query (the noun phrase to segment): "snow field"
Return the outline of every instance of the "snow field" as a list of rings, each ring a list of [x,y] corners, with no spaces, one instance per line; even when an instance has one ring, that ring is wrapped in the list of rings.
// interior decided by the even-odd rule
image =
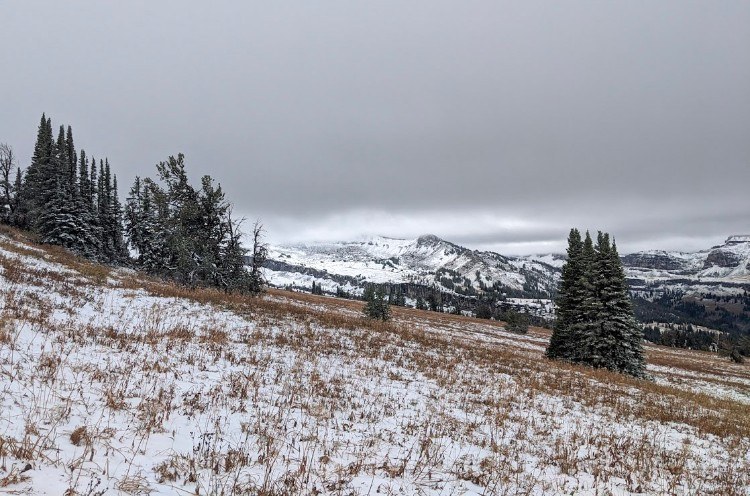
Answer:
[[[654,383],[547,361],[541,357],[548,335],[541,329],[520,337],[504,331],[498,323],[395,308],[393,323],[379,324],[361,318],[357,302],[274,291],[259,299],[228,297],[204,290],[192,292],[142,279],[128,272],[104,269],[2,237],[0,246],[0,490],[40,494],[391,494],[459,495],[472,494],[750,494],[750,408],[744,399],[749,369],[721,363],[713,355],[648,348]]]

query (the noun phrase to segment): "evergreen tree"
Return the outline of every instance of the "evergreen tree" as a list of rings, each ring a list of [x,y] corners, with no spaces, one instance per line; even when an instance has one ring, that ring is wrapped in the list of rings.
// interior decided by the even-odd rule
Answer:
[[[72,130],[68,126],[67,135],[64,126],[60,126],[57,142],[54,149],[55,153],[48,175],[42,184],[41,194],[45,201],[44,207],[40,209],[36,222],[37,231],[43,243],[56,244],[67,248],[76,253],[86,256],[91,256],[95,254],[92,241],[87,223],[78,195],[76,156],[72,138]]]
[[[72,168],[75,178],[72,184],[73,196],[75,208],[75,214],[80,221],[81,227],[80,235],[83,240],[83,255],[92,259],[100,259],[101,250],[100,241],[96,227],[95,214],[91,200],[91,190],[88,162],[85,151],[81,149],[80,154],[80,159],[76,169],[75,164]]]
[[[18,172],[14,189],[16,193],[13,216],[13,222],[20,227],[30,229],[37,234],[41,242],[60,245],[86,257],[109,261],[118,260],[126,254],[122,240],[121,211],[117,197],[116,184],[112,182],[108,163],[104,174],[104,164],[100,161],[101,174],[97,177],[95,159],[91,163],[91,171],[89,176],[89,162],[84,151],[76,152],[71,126],[60,126],[57,139],[53,139],[51,120],[43,114],[38,128],[37,137],[31,162],[25,173]]]
[[[36,230],[36,221],[45,210],[46,204],[50,199],[50,195],[45,189],[45,181],[54,171],[53,162],[55,154],[55,147],[50,119],[43,114],[38,128],[37,137],[31,161],[24,175],[23,191],[21,197],[19,218],[24,220],[20,227]]]
[[[72,127],[68,125],[65,140],[65,145],[66,151],[65,155],[67,159],[66,167],[68,180],[72,188],[76,188],[77,176],[77,156],[74,144],[72,131]]]
[[[263,264],[267,261],[268,248],[263,239],[263,225],[256,221],[253,227],[253,232],[252,236],[253,242],[249,276],[250,283],[249,287],[249,291],[255,294],[260,293],[267,283],[262,271]]]
[[[562,270],[556,305],[556,317],[550,342],[546,352],[547,357],[554,358],[570,359],[572,355],[571,326],[576,320],[576,309],[580,308],[583,298],[583,293],[581,285],[583,272],[582,257],[583,244],[579,231],[575,228],[570,231],[568,239],[567,261]]]
[[[226,230],[226,240],[223,244],[220,252],[221,284],[226,291],[249,292],[256,295],[261,292],[267,283],[262,275],[252,274],[248,272],[245,266],[245,261],[248,250],[241,244],[241,221],[234,221],[231,217],[231,209],[229,209],[225,220]],[[252,258],[250,262],[251,267],[261,266],[265,263],[266,249],[258,237],[258,245],[254,244]]]
[[[596,276],[594,264],[596,260],[596,251],[591,236],[587,230],[582,246],[580,258],[581,269],[576,286],[579,296],[573,301],[571,320],[569,326],[569,332],[566,359],[576,362],[586,362],[591,352],[591,340],[592,326],[598,317],[601,304],[596,293],[595,280]]]
[[[456,298],[453,305],[450,313],[454,315],[462,315],[461,302],[457,299]]]
[[[512,309],[510,309],[504,313],[503,320],[505,321],[507,330],[516,334],[527,334],[528,332],[529,322],[528,315],[524,313],[520,313]]]
[[[112,238],[113,256],[112,261],[117,261],[125,259],[128,255],[123,233],[123,209],[119,200],[117,179],[116,175],[113,175],[111,198],[112,203],[110,211],[111,234]]]
[[[363,309],[363,313],[370,318],[385,321],[390,320],[390,306],[388,302],[388,298],[385,290],[383,286],[378,286],[375,290],[372,286],[368,286],[365,290],[364,297],[366,303]]]
[[[14,204],[12,217],[11,219],[11,223],[16,226],[26,226],[26,221],[22,207],[23,189],[23,174],[20,167],[18,167],[16,173],[14,184],[14,196],[13,200]]]
[[[643,332],[635,322],[626,279],[615,243],[610,244],[609,234],[598,232],[596,247],[588,232],[582,244],[578,231],[573,229],[569,235],[568,260],[563,268],[557,304],[557,317],[546,356],[585,364],[598,368],[604,368],[640,377],[644,376],[645,365],[642,347]]]
[[[142,268],[151,274],[166,275],[164,264],[166,257],[168,241],[164,226],[167,218],[166,207],[161,204],[165,201],[164,196],[158,185],[148,178],[142,181],[137,177],[131,192],[126,209],[126,231],[129,244],[137,253],[137,261]]]
[[[429,307],[429,310],[437,312],[443,312],[442,298],[439,292],[435,291],[431,291],[427,298],[427,303]]]
[[[399,284],[393,290],[394,295],[393,300],[393,305],[402,307],[406,307],[406,298],[403,290]]]
[[[231,209],[220,186],[215,184],[210,176],[203,176],[199,190],[190,185],[185,169],[184,156],[180,154],[156,165],[160,184],[148,178],[136,178],[125,204],[125,227],[129,245],[136,251],[138,264],[149,273],[166,277],[191,286],[214,286],[229,291],[259,293],[266,285],[262,269],[267,256],[267,248],[263,240],[263,227],[257,222],[253,228],[251,256],[242,245],[241,220],[237,221],[232,218]],[[120,208],[116,194],[113,190],[110,209],[116,214]],[[108,174],[105,167],[98,180],[106,185]],[[117,244],[116,231],[109,230],[114,234],[115,248]]]
[[[493,311],[490,303],[485,301],[480,301],[477,305],[475,309],[475,317],[482,319],[489,319],[493,316]]]
[[[596,368],[614,368],[615,359],[613,355],[617,353],[617,346],[618,336],[611,332],[609,320],[613,315],[613,309],[607,306],[610,302],[612,287],[611,249],[608,235],[599,231],[594,249],[594,256],[589,268],[589,282],[591,286],[590,298],[586,303],[595,305],[595,308],[587,307],[591,313],[586,319],[587,330],[582,337],[584,344],[584,353],[580,360],[591,365]]]
[[[95,157],[92,156],[91,163],[90,175],[90,179],[88,182],[88,189],[89,195],[88,202],[90,206],[92,214],[96,218],[98,218],[98,201],[97,196],[99,189],[99,182],[97,172],[97,163]]]
[[[100,250],[100,256],[105,260],[113,260],[115,251],[112,237],[111,208],[112,204],[111,193],[111,173],[108,163],[100,158],[98,183],[97,187],[98,213],[98,220],[99,230],[98,230]]]
[[[349,293],[342,288],[341,286],[337,286],[336,293],[336,297],[341,298],[349,299],[350,297]]]
[[[604,355],[608,358],[604,366],[610,369],[640,377],[645,376],[645,359],[643,351],[643,334],[642,330],[635,320],[627,280],[614,240],[609,251],[606,278],[601,291],[601,296],[603,303],[603,315],[600,320],[602,324],[602,334],[610,338],[606,341],[611,343],[613,348]]]
[[[366,302],[368,302],[374,299],[374,297],[375,289],[373,285],[369,284],[364,287],[362,299]]]
[[[144,231],[146,220],[142,211],[143,203],[143,197],[140,177],[136,176],[128,197],[127,196],[124,216],[125,228],[128,235],[128,243],[136,252],[138,257],[138,261],[142,262],[143,253],[147,250],[146,245],[148,241]]]

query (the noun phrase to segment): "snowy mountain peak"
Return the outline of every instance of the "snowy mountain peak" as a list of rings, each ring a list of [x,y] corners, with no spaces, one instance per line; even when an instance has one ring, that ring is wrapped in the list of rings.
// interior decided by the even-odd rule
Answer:
[[[529,258],[510,258],[491,252],[475,251],[444,240],[433,234],[424,234],[415,239],[399,239],[380,236],[367,236],[348,242],[303,244],[270,247],[268,278],[274,285],[308,287],[314,281],[327,291],[335,291],[339,286],[357,294],[365,283],[417,284],[437,287],[445,291],[469,295],[480,293],[488,288],[499,287],[528,296],[553,293],[560,270],[542,261]]]
[[[435,235],[431,234],[425,234],[417,237],[417,244],[425,245],[441,243],[445,241]]]

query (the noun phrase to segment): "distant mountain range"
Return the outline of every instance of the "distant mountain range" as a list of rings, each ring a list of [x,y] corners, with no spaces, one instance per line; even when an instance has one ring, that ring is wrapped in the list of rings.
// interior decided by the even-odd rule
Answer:
[[[352,241],[271,246],[265,274],[273,286],[309,291],[314,283],[326,293],[360,295],[368,283],[399,285],[413,303],[416,296],[438,291],[453,304],[460,304],[471,310],[474,301],[481,299],[528,308],[530,313],[546,318],[552,317],[552,304],[566,256],[557,254],[516,257],[465,248],[430,234],[413,239],[398,239],[379,236],[371,236]],[[750,245],[750,235],[733,235],[724,244],[696,252],[645,251],[624,255],[622,259],[634,299],[637,317],[644,322],[690,322],[711,327],[746,332],[750,327]]]
[[[688,279],[703,282],[750,283],[750,235],[736,235],[728,237],[723,245],[715,246],[710,249],[692,253],[659,251],[645,251],[627,255],[622,257],[624,265],[628,268],[631,277],[647,280],[661,280]]]
[[[695,252],[646,251],[627,255],[623,257],[635,306],[636,316],[643,322],[651,322],[693,324],[723,331],[739,336],[750,334],[750,236],[745,235],[730,236],[722,245]]]
[[[267,276],[273,285],[307,287],[314,281],[328,291],[334,292],[339,286],[354,292],[366,283],[412,283],[430,286],[439,286],[448,291],[482,291],[487,288],[500,287],[523,296],[537,297],[543,294],[553,296],[565,255],[553,254],[517,257],[502,255],[494,252],[469,249],[431,235],[424,235],[414,239],[399,239],[380,236],[371,236],[351,241],[270,246]],[[658,283],[668,286],[672,284],[710,286],[750,284],[750,235],[735,235],[729,237],[724,244],[696,252],[651,250],[624,255],[622,259],[629,279],[636,284]]]
[[[398,239],[379,236],[372,236],[353,241],[326,243],[310,243],[270,247],[267,277],[274,286],[310,287],[313,281],[327,291],[334,292],[338,287],[358,295],[366,283],[414,284],[438,288],[443,291],[467,295],[479,294],[489,289],[499,290],[519,296],[536,297],[550,297],[554,292],[564,260],[564,256],[554,255],[519,257],[511,257],[492,252],[472,250],[441,239],[433,235],[426,235],[413,239]]]

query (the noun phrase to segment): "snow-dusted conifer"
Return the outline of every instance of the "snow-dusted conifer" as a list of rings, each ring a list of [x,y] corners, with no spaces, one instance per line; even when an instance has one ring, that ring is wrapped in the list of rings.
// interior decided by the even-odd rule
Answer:
[[[599,313],[600,303],[596,294],[595,282],[596,278],[594,265],[596,258],[596,253],[591,236],[587,230],[582,246],[580,258],[581,268],[577,285],[579,295],[572,309],[572,316],[570,326],[570,346],[567,359],[576,362],[586,362],[591,352],[592,340],[592,327]]]
[[[55,148],[50,119],[43,114],[38,128],[37,137],[31,161],[24,175],[23,191],[21,195],[19,219],[23,219],[20,227],[29,228],[36,230],[36,220],[45,208],[44,195],[45,178],[52,172],[52,163],[55,153]]]
[[[110,217],[113,252],[113,261],[123,260],[128,256],[123,234],[123,210],[122,205],[119,200],[118,189],[117,176],[113,175],[112,185]]]
[[[581,258],[583,245],[579,231],[574,228],[569,232],[567,253],[568,257],[567,261],[563,267],[560,282],[556,304],[556,317],[550,342],[546,352],[547,357],[552,358],[570,359],[572,355],[571,326],[576,320],[577,313],[576,309],[580,308],[583,298],[581,283],[581,278],[584,269]]]
[[[17,167],[16,174],[14,183],[13,214],[11,219],[11,223],[16,226],[22,226],[26,225],[25,213],[22,208],[23,188],[23,173],[20,167]]]
[[[259,292],[265,285],[262,269],[267,250],[262,240],[262,226],[256,224],[253,233],[253,247],[248,270],[245,265],[247,251],[241,245],[240,221],[232,219],[230,205],[225,199],[222,189],[208,176],[202,177],[201,188],[197,190],[190,185],[185,169],[183,154],[179,155],[157,165],[160,185],[148,178],[137,179],[130,191],[126,209],[126,228],[130,244],[138,253],[138,261],[146,271],[193,286],[202,285],[216,286],[228,291]]]
[[[376,289],[369,285],[365,290],[364,297],[365,301],[365,305],[362,312],[369,318],[385,321],[390,320],[390,306],[388,302],[388,297],[383,286],[378,286]]]
[[[606,367],[638,377],[645,376],[645,359],[643,351],[643,333],[634,316],[627,282],[615,242],[613,241],[609,254],[609,270],[606,287],[603,291],[604,308],[608,315],[604,320],[604,332],[614,336],[615,347],[611,355],[611,361]]]
[[[596,247],[587,231],[585,239],[581,244],[580,235],[574,228],[569,236],[568,261],[563,269],[557,305],[557,318],[546,356],[590,365],[596,368],[604,368],[640,377],[644,375],[644,360],[642,346],[642,334],[634,319],[627,283],[615,243],[610,244],[608,233],[598,232]]]

